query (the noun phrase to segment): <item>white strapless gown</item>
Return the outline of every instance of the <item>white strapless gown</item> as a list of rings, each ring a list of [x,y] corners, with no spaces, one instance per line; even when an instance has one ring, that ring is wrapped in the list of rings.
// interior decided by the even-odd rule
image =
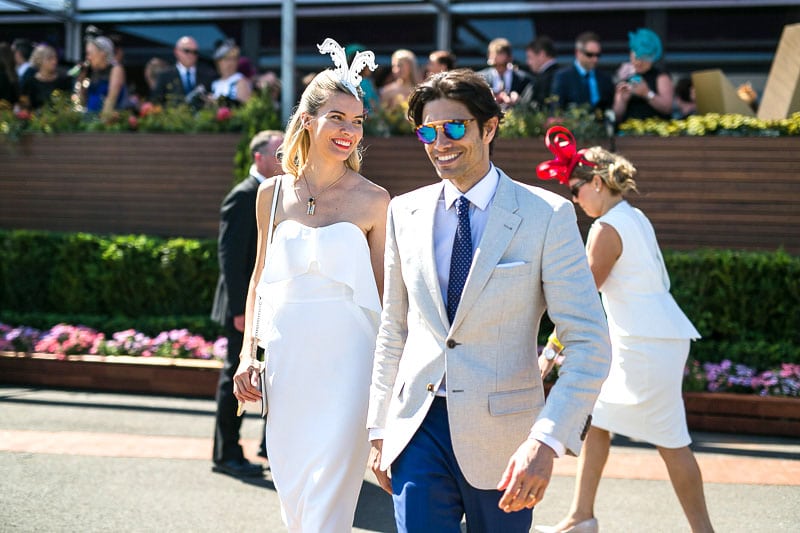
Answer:
[[[380,303],[366,239],[360,228],[346,221],[313,229],[291,219],[277,225],[257,291],[264,304],[259,322],[260,344],[268,350],[267,389],[270,407],[266,428],[268,452],[273,479],[280,499],[284,522],[291,532],[316,533],[338,533],[351,531],[357,501],[370,452],[366,422],[374,347],[379,319]]]

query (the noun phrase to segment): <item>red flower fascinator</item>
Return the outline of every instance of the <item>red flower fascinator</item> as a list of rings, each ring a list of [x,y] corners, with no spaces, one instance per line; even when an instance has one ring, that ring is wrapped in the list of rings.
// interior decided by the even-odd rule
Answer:
[[[587,160],[584,156],[586,149],[577,150],[575,138],[571,132],[564,126],[553,126],[547,130],[545,137],[545,145],[556,157],[552,160],[540,163],[536,169],[537,176],[541,179],[557,179],[562,185],[567,185],[571,174],[575,166],[579,164],[595,167],[595,163]]]

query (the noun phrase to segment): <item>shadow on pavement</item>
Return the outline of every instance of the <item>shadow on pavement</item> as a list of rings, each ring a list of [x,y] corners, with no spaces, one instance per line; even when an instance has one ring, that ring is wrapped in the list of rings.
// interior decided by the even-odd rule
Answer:
[[[392,532],[396,532],[392,499],[390,495],[381,488],[371,483],[365,482],[362,485],[356,510],[353,527],[371,531]]]

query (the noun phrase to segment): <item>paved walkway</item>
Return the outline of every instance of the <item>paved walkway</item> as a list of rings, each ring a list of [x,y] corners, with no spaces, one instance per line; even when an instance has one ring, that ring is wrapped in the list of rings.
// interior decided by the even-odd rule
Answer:
[[[209,472],[215,403],[209,400],[33,389],[0,385],[0,467],[3,483],[0,493],[0,532],[147,531],[193,532],[198,531],[283,531],[277,497],[267,469],[264,479],[241,480]],[[800,444],[797,440],[693,433],[695,451],[705,480],[710,512],[717,531],[800,531]],[[603,531],[681,532],[689,531],[656,450],[647,445],[616,437],[595,509]],[[390,498],[378,488],[371,474],[366,471],[354,531],[394,532]],[[575,458],[557,459],[554,476],[545,500],[536,511],[536,524],[555,523],[569,506],[576,464]],[[243,430],[243,444],[253,460],[262,424],[257,418],[246,418]]]

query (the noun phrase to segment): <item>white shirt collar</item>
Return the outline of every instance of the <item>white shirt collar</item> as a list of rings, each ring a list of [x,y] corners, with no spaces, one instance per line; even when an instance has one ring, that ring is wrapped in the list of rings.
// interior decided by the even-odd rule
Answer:
[[[178,63],[177,61],[176,66],[181,76],[184,76],[187,71],[192,73],[195,71],[195,67],[188,68],[179,62]]]
[[[259,184],[263,182],[266,178],[266,177],[259,173],[257,169],[257,167],[254,162],[250,167],[249,171],[249,175],[253,177],[257,180]]]
[[[582,67],[582,66],[577,59],[574,62],[575,67],[582,76],[585,76],[586,74],[590,74],[594,71],[590,71]]]
[[[486,175],[465,193],[460,192],[454,184],[449,180],[444,181],[444,192],[445,209],[449,210],[457,199],[462,196],[466,196],[470,203],[482,210],[486,210],[494,195],[499,181],[499,173],[491,162],[490,167]]]
[[[557,61],[556,58],[552,58],[540,66],[540,68],[537,73],[541,73],[547,70],[550,66],[554,65]]]
[[[24,74],[31,66],[30,62],[27,61],[16,67],[18,77],[20,77],[21,78]]]

